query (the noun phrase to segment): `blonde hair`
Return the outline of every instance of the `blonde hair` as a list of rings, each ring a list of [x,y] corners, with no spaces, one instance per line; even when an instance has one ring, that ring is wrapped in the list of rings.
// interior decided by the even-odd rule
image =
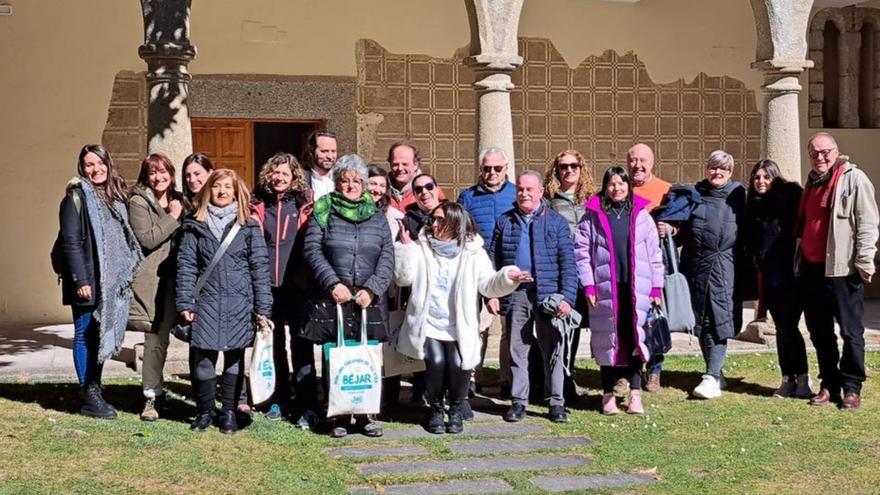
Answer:
[[[204,222],[210,202],[211,190],[214,184],[220,180],[227,179],[232,179],[235,200],[238,205],[238,210],[236,216],[236,222],[241,225],[245,225],[249,218],[248,202],[249,202],[250,193],[245,182],[239,178],[233,170],[229,169],[216,169],[208,178],[206,183],[196,196],[196,204],[198,205],[194,216],[196,220]]]
[[[568,149],[557,154],[553,161],[548,167],[545,173],[545,197],[552,199],[562,186],[558,177],[557,168],[562,157],[566,155],[571,155],[575,157],[580,167],[580,173],[575,191],[575,203],[583,203],[594,193],[595,189],[590,171],[587,168],[586,160],[579,151],[572,149]]]

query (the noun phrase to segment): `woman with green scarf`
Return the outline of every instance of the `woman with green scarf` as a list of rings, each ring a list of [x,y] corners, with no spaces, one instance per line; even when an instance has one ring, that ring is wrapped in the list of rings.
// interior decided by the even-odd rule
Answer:
[[[388,311],[385,299],[394,271],[393,245],[390,228],[383,212],[378,209],[370,194],[366,191],[367,171],[364,161],[358,155],[346,155],[339,159],[332,169],[335,187],[333,192],[320,198],[314,205],[313,215],[307,226],[303,250],[304,261],[311,274],[313,285],[307,296],[300,332],[301,337],[318,344],[336,341],[336,304],[342,304],[346,339],[358,338],[361,308],[367,308],[368,338],[385,341],[388,333]],[[382,436],[382,427],[370,416],[358,417],[356,427],[368,436]],[[345,436],[348,422],[337,423],[331,434],[335,437]]]

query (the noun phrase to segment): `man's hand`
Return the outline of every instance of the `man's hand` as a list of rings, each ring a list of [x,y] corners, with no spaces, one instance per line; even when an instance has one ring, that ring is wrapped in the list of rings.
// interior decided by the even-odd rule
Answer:
[[[863,282],[867,284],[871,282],[872,278],[872,274],[868,273],[864,270],[858,267],[858,271],[860,276],[863,281]]]
[[[92,295],[92,290],[90,285],[86,285],[76,289],[76,293],[79,298],[83,300],[87,300],[91,299]]]
[[[340,304],[348,302],[352,300],[352,295],[349,289],[342,283],[338,283],[333,289],[331,293],[332,298],[336,304]]]
[[[490,314],[495,315],[500,315],[500,302],[498,298],[493,298],[486,301],[486,306]]]

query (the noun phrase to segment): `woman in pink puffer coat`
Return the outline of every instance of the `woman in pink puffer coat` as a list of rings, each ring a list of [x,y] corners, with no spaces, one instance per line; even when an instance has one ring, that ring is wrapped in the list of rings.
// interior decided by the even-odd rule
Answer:
[[[604,174],[601,191],[587,202],[585,214],[578,225],[574,240],[576,264],[580,283],[590,304],[591,348],[592,354],[600,366],[600,373],[603,389],[603,413],[610,415],[620,413],[612,391],[615,382],[620,378],[627,378],[630,384],[628,413],[639,414],[644,413],[640,395],[642,365],[650,356],[645,340],[644,324],[650,304],[659,304],[665,274],[656,226],[645,208],[649,203],[647,199],[633,195],[629,174],[622,167],[611,167]]]

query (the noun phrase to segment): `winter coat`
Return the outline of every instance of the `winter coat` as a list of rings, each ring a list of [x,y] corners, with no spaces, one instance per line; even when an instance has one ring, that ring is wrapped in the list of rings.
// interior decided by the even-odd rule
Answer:
[[[303,210],[310,205],[308,200],[309,194],[296,194],[291,191],[279,196],[275,195],[258,194],[254,196],[250,206],[251,216],[258,221],[262,229],[267,248],[269,258],[270,276],[272,287],[288,286],[292,285],[292,277],[287,277],[288,264],[292,270],[297,263],[289,263],[297,238],[304,226],[307,216]]]
[[[768,192],[764,195],[750,194],[747,204],[743,233],[743,246],[745,250],[745,258],[748,262],[749,278],[755,281],[757,272],[761,272],[766,285],[773,288],[793,286],[795,274],[794,270],[796,247],[796,236],[795,231],[801,195],[803,190],[801,186],[794,182],[786,182],[777,178]]]
[[[165,211],[158,203],[152,190],[142,185],[132,187],[129,203],[129,220],[135,235],[143,250],[144,259],[142,263],[142,268],[135,277],[133,285],[133,295],[129,311],[128,329],[143,332],[160,332],[171,328],[175,321],[176,315],[174,301],[176,247],[175,236],[180,226],[180,221]]]
[[[330,293],[339,282],[347,286],[353,295],[361,288],[369,289],[375,297],[367,312],[368,322],[368,333],[372,339],[384,340],[388,333],[388,310],[386,300],[386,293],[394,274],[393,244],[387,219],[382,211],[378,210],[371,218],[359,223],[352,222],[333,212],[329,215],[326,228],[322,228],[314,216],[308,221],[304,244],[304,261],[312,275],[312,288],[307,296],[300,335],[314,342],[336,341],[336,314],[335,305]],[[359,334],[360,312],[353,302],[343,304],[346,338],[356,338]]]
[[[271,316],[272,300],[267,251],[262,232],[257,222],[251,219],[242,227],[218,263],[208,277],[200,294],[196,295],[194,291],[197,279],[210,262],[221,243],[210,230],[207,223],[191,217],[183,221],[183,234],[178,258],[176,307],[178,312],[191,311],[196,314],[192,324],[192,346],[200,349],[221,351],[243,349],[252,344],[254,336],[253,313]],[[224,240],[232,226],[231,222],[224,231]]]
[[[405,229],[409,232],[410,238],[415,242],[418,238],[419,233],[427,223],[431,216],[431,212],[423,212],[416,203],[411,203],[406,209],[402,223]]]
[[[660,297],[664,281],[665,271],[659,246],[659,239],[655,223],[646,208],[651,202],[639,196],[633,196],[633,205],[630,215],[630,238],[629,245],[630,289],[633,301],[633,314],[619,314],[616,265],[612,234],[607,213],[601,209],[601,196],[595,195],[586,203],[586,213],[578,225],[574,241],[575,249],[574,253],[579,280],[588,296],[596,296],[597,307],[590,307],[591,351],[600,366],[614,366],[621,362],[625,362],[626,356],[621,356],[620,339],[618,332],[620,318],[631,318],[635,334],[636,352],[644,363],[651,357],[645,342],[644,325],[651,297]]]
[[[688,184],[675,184],[670,189],[668,193],[666,202],[654,209],[652,213],[656,221],[671,222],[685,222],[689,220],[695,208],[702,202],[702,198],[696,187]]]
[[[570,228],[572,237],[574,237],[578,223],[586,212],[585,203],[580,203],[571,200],[558,192],[554,196],[548,200],[551,208],[562,216],[567,221]]]
[[[514,207],[516,192],[515,185],[509,181],[505,181],[501,188],[497,191],[488,190],[481,182],[461,192],[459,196],[458,201],[473,217],[480,235],[483,239],[490,239],[496,222],[501,215]]]
[[[535,280],[537,290],[536,299],[538,303],[554,293],[562,294],[567,302],[574,308],[577,288],[577,276],[573,254],[573,246],[568,225],[565,219],[542,202],[531,222],[529,229],[531,239],[532,273]],[[514,265],[522,231],[519,210],[515,208],[502,215],[496,224],[491,243],[487,252],[495,267],[499,269],[504,266]],[[502,301],[502,313],[507,314],[507,298]]]
[[[741,308],[736,308],[735,297],[738,264],[742,262],[742,251],[740,238],[746,200],[745,188],[739,182],[731,181],[721,190],[714,190],[705,179],[695,186],[703,200],[693,209],[689,221],[683,225],[679,235],[679,243],[682,247],[680,270],[688,280],[695,317],[698,327],[710,311],[714,322],[714,335],[720,339],[732,338],[740,331],[741,317]]]
[[[79,184],[79,178],[68,183],[65,195],[60,204],[59,211],[59,224],[66,270],[60,274],[62,283],[62,301],[64,305],[80,307],[90,307],[95,305],[98,293],[96,281],[96,274],[97,254],[94,242],[94,236],[83,196],[83,192]],[[89,285],[92,289],[92,297],[87,300],[80,299],[76,294],[77,289]]]
[[[519,270],[514,266],[507,266],[496,272],[483,247],[483,239],[477,236],[465,243],[461,253],[455,278],[450,295],[455,308],[455,318],[456,340],[462,360],[462,370],[472,370],[479,364],[481,355],[480,320],[481,297],[494,298],[506,296],[516,289],[519,283],[508,279],[507,272]],[[424,359],[425,327],[429,306],[429,293],[438,271],[438,263],[429,243],[426,230],[422,230],[416,243],[407,244],[395,243],[395,280],[398,286],[411,286],[411,294],[402,327],[395,337],[394,347],[401,353],[415,359]]]

